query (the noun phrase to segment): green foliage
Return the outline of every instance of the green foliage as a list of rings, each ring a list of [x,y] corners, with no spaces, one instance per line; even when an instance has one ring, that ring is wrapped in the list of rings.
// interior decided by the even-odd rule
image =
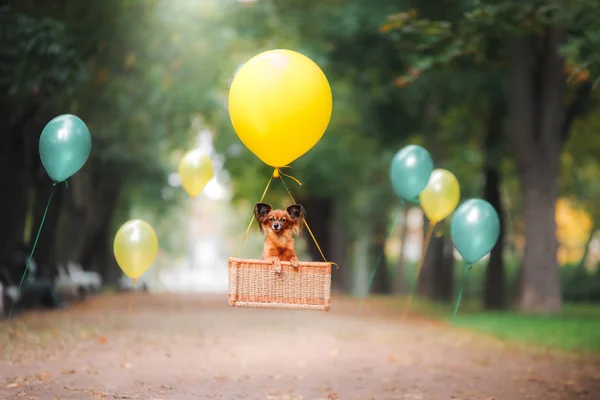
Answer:
[[[598,133],[600,129],[600,114],[599,109],[595,109],[586,116],[580,119],[574,124],[573,131],[566,145],[562,160],[562,166],[564,173],[561,183],[561,189],[564,195],[571,197],[590,214],[596,228],[600,227],[600,209],[599,205],[600,193],[600,166],[598,160],[598,154],[600,154],[600,137]]]
[[[521,314],[514,312],[497,312],[483,311],[477,303],[468,300],[461,303],[461,307],[456,318],[451,319],[454,303],[443,304],[420,299],[414,299],[411,308],[412,312],[447,322],[456,327],[469,330],[501,339],[507,342],[531,346],[535,348],[561,350],[579,353],[600,353],[600,337],[597,333],[600,328],[600,308],[597,304],[587,303],[566,303],[560,315],[556,316],[548,316]],[[405,300],[396,298],[387,299],[387,304],[393,310],[402,312]]]
[[[418,10],[414,9],[390,15],[380,30],[390,35],[398,44],[400,51],[406,52],[411,59],[411,67],[402,78],[406,82],[412,82],[424,71],[442,66],[462,66],[466,63],[494,68],[501,67],[508,58],[509,43],[516,37],[541,36],[548,27],[564,26],[569,28],[569,39],[562,49],[565,56],[582,69],[590,69],[594,85],[600,84],[600,58],[595,50],[600,44],[600,24],[596,16],[600,14],[600,4],[594,0],[565,1],[567,0],[499,1],[474,1],[465,11],[464,16],[457,21],[431,20],[419,17]]]
[[[455,326],[491,335],[507,341],[518,342],[537,347],[589,353],[600,353],[600,340],[597,333],[600,328],[600,309],[597,305],[583,306],[567,305],[561,316],[557,317],[526,315],[514,313],[493,313],[489,312],[472,314],[461,313],[454,322]]]
[[[13,97],[22,99],[36,96],[40,99],[58,91],[69,93],[85,76],[85,71],[76,51],[72,38],[68,34],[65,24],[61,21],[50,18],[38,18],[22,13],[15,12],[5,7],[0,9],[0,55],[3,65],[0,75],[0,87]]]

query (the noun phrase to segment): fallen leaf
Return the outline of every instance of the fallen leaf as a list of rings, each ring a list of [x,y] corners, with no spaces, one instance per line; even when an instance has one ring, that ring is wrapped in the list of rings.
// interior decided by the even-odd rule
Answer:
[[[138,399],[139,397],[138,395],[134,394],[113,394],[113,397],[119,399]]]
[[[328,398],[333,399],[337,399],[340,397],[335,393],[330,393],[328,396]]]
[[[491,362],[489,358],[486,358],[482,359],[477,359],[472,361],[474,365],[480,366],[483,367],[489,367],[491,364]]]
[[[228,379],[228,377],[224,376],[215,376],[214,379],[221,381],[227,381]]]
[[[397,362],[398,360],[399,359],[395,356],[394,355],[390,355],[387,360],[389,361],[387,362]]]
[[[79,337],[84,340],[85,340],[89,339],[90,335],[89,332],[83,330],[79,332]]]
[[[131,369],[133,368],[132,364],[129,363],[129,362],[125,362],[121,364],[122,368],[127,369]]]
[[[16,388],[20,386],[18,383],[14,382],[9,384],[5,387],[8,388]]]
[[[46,372],[45,372],[43,373],[42,373],[38,375],[37,376],[38,380],[40,380],[41,381],[46,379],[50,377],[50,374]]]
[[[101,344],[106,344],[107,340],[106,337],[102,336],[101,335],[98,339],[98,343]]]

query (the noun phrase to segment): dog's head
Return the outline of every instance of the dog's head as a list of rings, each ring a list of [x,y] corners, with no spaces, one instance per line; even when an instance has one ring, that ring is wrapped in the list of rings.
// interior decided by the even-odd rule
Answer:
[[[277,234],[282,234],[287,231],[290,231],[294,234],[298,235],[301,233],[305,215],[305,211],[302,205],[296,204],[290,206],[285,210],[273,210],[269,204],[263,203],[256,203],[254,210],[255,216],[258,222],[261,232],[265,233],[271,231]]]

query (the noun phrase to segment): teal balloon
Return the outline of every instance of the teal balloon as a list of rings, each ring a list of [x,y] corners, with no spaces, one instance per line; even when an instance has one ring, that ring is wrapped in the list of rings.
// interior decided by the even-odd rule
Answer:
[[[56,182],[61,182],[67,179],[80,170],[86,162],[89,156],[91,149],[91,136],[88,128],[84,122],[75,115],[66,114],[55,117],[44,128],[41,134],[39,142],[39,151],[41,160],[44,167],[51,179]]]
[[[451,237],[454,245],[466,263],[471,264],[475,263],[491,251],[496,244],[498,240],[500,232],[500,220],[497,212],[491,204],[484,200],[480,199],[471,199],[466,201],[455,210],[451,223]]]
[[[420,204],[420,199],[417,195],[417,197],[410,199],[406,199],[406,201],[408,201],[410,203],[416,204]]]
[[[394,157],[391,163],[390,170],[390,177],[393,189],[398,196],[414,203],[413,199],[417,199],[422,190],[427,186],[431,174],[434,169],[434,164],[430,153],[423,147],[416,145],[408,145],[399,150]]]

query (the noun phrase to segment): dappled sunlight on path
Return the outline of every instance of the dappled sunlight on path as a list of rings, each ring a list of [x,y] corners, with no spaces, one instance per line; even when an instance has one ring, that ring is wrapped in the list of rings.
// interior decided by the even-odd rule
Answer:
[[[600,389],[600,375],[594,360],[526,351],[521,348],[435,323],[412,318],[404,320],[380,309],[376,303],[367,303],[360,316],[356,315],[356,301],[335,298],[331,312],[230,308],[224,295],[137,294],[133,295],[133,312],[130,331],[127,319],[128,294],[103,296],[63,311],[29,313],[1,328],[0,399],[100,399],[104,398],[147,399],[243,398],[250,399],[459,399],[591,399]],[[126,342],[128,367],[123,369]]]

